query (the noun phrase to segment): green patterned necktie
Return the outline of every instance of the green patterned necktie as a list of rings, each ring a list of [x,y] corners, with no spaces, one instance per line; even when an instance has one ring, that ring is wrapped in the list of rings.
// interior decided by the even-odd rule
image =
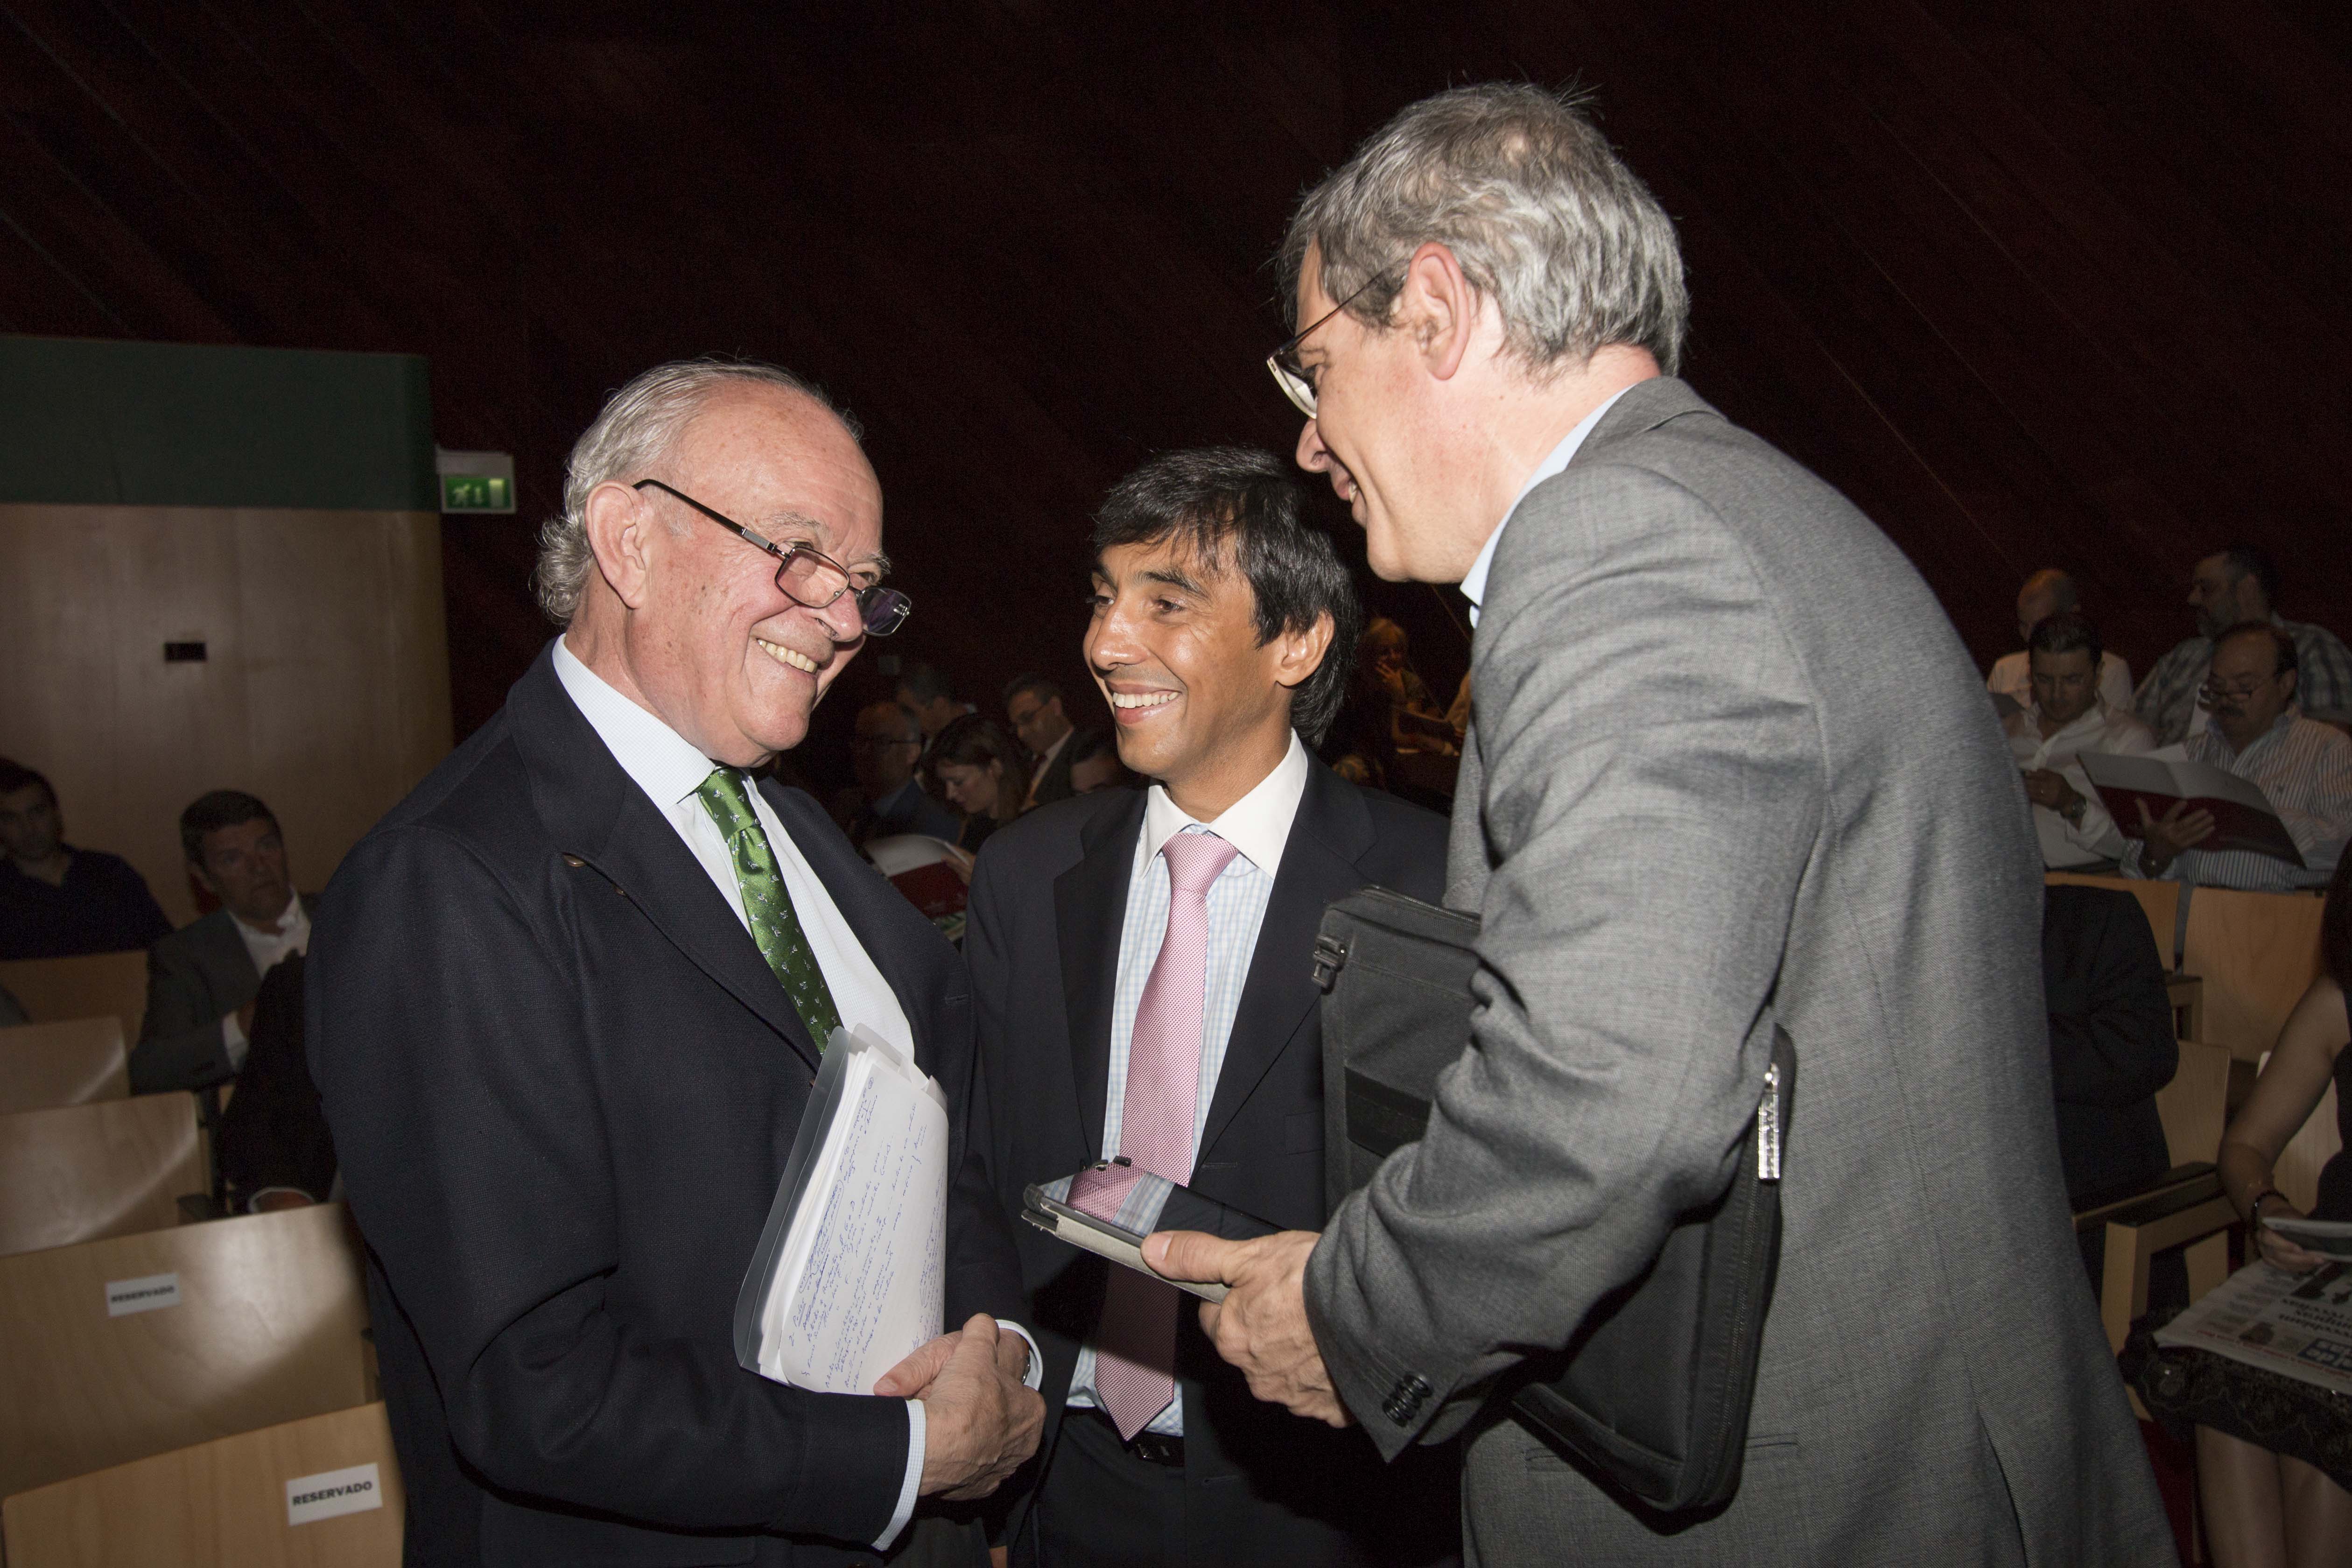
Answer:
[[[751,934],[822,1053],[841,1022],[835,1003],[784,886],[771,845],[753,809],[742,774],[732,768],[715,768],[695,793],[726,838]]]

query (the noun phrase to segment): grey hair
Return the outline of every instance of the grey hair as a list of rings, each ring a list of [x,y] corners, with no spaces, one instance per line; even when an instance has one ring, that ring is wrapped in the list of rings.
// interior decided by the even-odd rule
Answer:
[[[659,364],[638,374],[611,395],[595,420],[578,439],[568,459],[562,511],[541,526],[531,587],[544,613],[559,626],[569,626],[597,564],[584,524],[589,496],[602,484],[642,476],[668,453],[709,396],[729,385],[747,383],[777,386],[809,397],[839,420],[854,439],[862,440],[862,426],[818,386],[783,368],[754,361],[709,356]]]
[[[1588,118],[1584,93],[1554,93],[1529,84],[1490,83],[1451,89],[1407,107],[1302,198],[1277,258],[1295,328],[1297,288],[1310,244],[1318,252],[1322,291],[1374,328],[1385,324],[1402,289],[1402,265],[1423,242],[1444,244],[1474,287],[1497,303],[1509,352],[1538,379],[1585,363],[1605,344],[1631,344],[1647,349],[1669,375],[1677,372],[1690,309],[1673,221]]]

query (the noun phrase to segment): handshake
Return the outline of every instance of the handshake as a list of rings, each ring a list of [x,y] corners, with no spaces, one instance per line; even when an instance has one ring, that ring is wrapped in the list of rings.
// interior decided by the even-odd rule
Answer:
[[[1030,1352],[1028,1343],[985,1315],[974,1315],[959,1331],[943,1334],[915,1351],[876,1383],[875,1394],[919,1401],[925,1409],[925,1448],[919,1493],[966,1501],[988,1496],[1036,1450],[1045,1409],[1039,1394],[1024,1384],[1024,1373]]]

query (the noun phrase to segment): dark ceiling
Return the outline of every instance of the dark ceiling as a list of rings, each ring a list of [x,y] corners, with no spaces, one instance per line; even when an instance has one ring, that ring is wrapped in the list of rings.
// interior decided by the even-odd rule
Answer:
[[[1107,483],[1153,449],[1236,439],[1288,448],[1297,426],[1258,363],[1284,330],[1267,260],[1297,192],[1402,104],[1445,85],[1499,76],[1593,87],[1605,126],[1682,225],[1696,309],[1687,374],[1705,394],[1843,487],[1911,553],[1981,659],[2006,648],[2017,581],[2038,564],[2067,564],[2137,668],[2188,629],[2179,597],[2193,558],[2241,535],[2288,559],[2288,613],[2352,628],[2343,472],[2352,357],[2352,25],[2340,0],[1786,0],[1775,5],[1622,0],[1223,7],[1094,4],[386,5],[372,0],[0,0],[0,330],[427,353],[442,445],[514,452],[526,515],[449,522],[445,553],[459,732],[481,722],[546,634],[526,595],[532,521],[554,502],[566,448],[612,386],[658,359],[718,350],[778,360],[822,380],[865,419],[915,621],[896,650],[939,660],[990,707],[1002,679],[1030,665],[1076,675],[1086,513]],[[1464,655],[1437,595],[1375,586],[1375,602],[1406,617],[1432,686],[1449,690]]]

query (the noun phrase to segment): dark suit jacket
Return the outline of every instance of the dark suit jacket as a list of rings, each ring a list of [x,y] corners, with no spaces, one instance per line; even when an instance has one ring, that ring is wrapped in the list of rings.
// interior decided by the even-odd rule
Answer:
[[[978,859],[965,938],[979,1020],[982,1064],[971,1159],[983,1163],[1017,1245],[1044,1355],[1047,1428],[1039,1451],[1050,1454],[1081,1342],[1098,1319],[1107,1266],[1017,1220],[1024,1186],[1070,1173],[1099,1157],[1108,1089],[1113,993],[1133,854],[1145,817],[1146,792],[1116,789],[1039,808],[998,830]],[[1431,813],[1349,784],[1311,760],[1309,777],[1279,866],[1190,1182],[1193,1189],[1285,1227],[1319,1229],[1324,1220],[1319,994],[1312,979],[1312,942],[1327,903],[1371,883],[1434,901],[1443,892],[1445,823]],[[1451,1450],[1426,1450],[1387,1470],[1359,1430],[1336,1431],[1251,1399],[1241,1375],[1216,1357],[1189,1310],[1179,1314],[1192,1552],[1199,1561],[1253,1562],[1251,1513],[1267,1506],[1331,1524],[1328,1561],[1427,1562],[1459,1542]]]
[[[908,1421],[901,1401],[793,1389],[740,1369],[731,1342],[733,1305],[800,1123],[819,1052],[728,900],[563,692],[544,651],[501,710],[350,852],[325,894],[308,963],[308,1048],[356,1219],[371,1248],[371,1300],[382,1375],[409,1499],[410,1563],[802,1563],[839,1562],[887,1525],[905,1478]],[[969,980],[956,954],[802,792],[759,785],[899,999],[922,1062],[962,1105],[971,1064]],[[1013,1311],[1019,1285],[999,1219],[975,1229],[968,1194],[950,1201],[947,1312]]]
[[[228,1079],[235,1074],[226,1050],[221,1019],[256,999],[262,983],[231,912],[223,907],[158,941],[149,953],[149,992],[141,1037],[128,1058],[132,1094],[203,1089]],[[315,899],[303,894],[302,908],[315,915]]]
[[[1074,761],[1082,742],[1091,731],[1075,727],[1065,738],[1053,761],[1035,780],[1032,792],[1035,806],[1041,806],[1073,797],[1074,790],[1070,777]]]
[[[304,1044],[304,954],[293,953],[264,975],[257,995],[249,1050],[238,1076],[236,1094],[219,1118],[218,1164],[232,1212],[238,1212],[264,1188],[290,1187],[321,1202],[331,1196],[336,1168],[332,1142],[310,1071]]]
[[[2045,889],[2042,947],[2060,1155],[2069,1196],[2102,1192],[2158,1177],[2171,1165],[2154,1095],[2171,1080],[2179,1064],[2173,1016],[2153,935],[2139,903],[2126,892],[2063,884]]]

